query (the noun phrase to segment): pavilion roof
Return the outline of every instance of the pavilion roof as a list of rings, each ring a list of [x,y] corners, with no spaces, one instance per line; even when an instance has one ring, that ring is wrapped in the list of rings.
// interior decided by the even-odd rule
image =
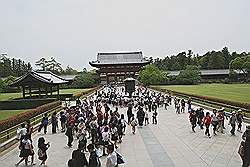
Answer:
[[[10,86],[24,86],[28,83],[33,82],[37,82],[45,84],[55,85],[60,84],[65,84],[69,82],[65,79],[49,71],[42,71],[34,72],[36,71],[31,71],[16,79]],[[34,84],[35,86],[35,83]]]
[[[139,52],[122,52],[100,53],[97,54],[97,60],[95,61],[90,62],[90,65],[94,66],[103,65],[108,65],[125,64],[147,64],[150,62],[143,58],[143,55],[141,51]]]

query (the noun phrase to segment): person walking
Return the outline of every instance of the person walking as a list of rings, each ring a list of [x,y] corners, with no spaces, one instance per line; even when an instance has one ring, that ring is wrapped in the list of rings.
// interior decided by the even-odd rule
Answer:
[[[31,124],[30,120],[27,120],[26,122],[26,126],[28,138],[32,141],[31,137],[32,135],[33,130],[33,126]]]
[[[210,139],[211,137],[209,132],[209,128],[212,121],[212,119],[209,112],[206,112],[206,116],[205,116],[203,121],[206,128],[205,135],[207,135]]]
[[[98,156],[97,156],[94,145],[93,144],[89,144],[87,147],[88,150],[90,154],[89,159],[89,166],[87,167],[101,167],[101,163]]]
[[[197,123],[197,116],[195,111],[192,111],[189,116],[190,122],[192,126],[192,131],[195,132],[195,128]]]
[[[217,115],[218,121],[218,125],[217,129],[219,132],[219,129],[221,133],[224,134],[223,129],[224,116],[222,111],[220,110],[219,110]]]
[[[233,111],[229,121],[229,125],[230,124],[232,128],[230,132],[232,136],[235,136],[235,132],[236,122],[237,118],[236,117],[236,113],[237,112]]]
[[[51,118],[52,130],[52,134],[56,133],[56,130],[58,126],[58,122],[57,113],[55,112],[54,111]]]
[[[152,124],[157,124],[157,116],[158,114],[156,110],[154,110],[152,116]]]
[[[132,128],[132,133],[135,134],[136,128],[135,127],[137,126],[137,122],[135,118],[134,119],[134,115],[132,115],[131,119],[130,124]]]
[[[68,137],[68,144],[66,144],[70,147],[72,147],[73,137],[73,126],[72,125],[68,125],[67,128],[65,135]]]
[[[145,126],[149,124],[149,112],[147,108],[145,110],[145,118],[144,123],[145,121]]]
[[[44,134],[48,133],[47,132],[47,126],[49,122],[48,118],[48,114],[46,113],[45,112],[43,119],[42,117],[41,123],[38,129],[38,132],[41,132],[41,129],[44,128]]]
[[[137,117],[140,128],[141,127],[143,126],[143,122],[144,120],[145,114],[142,107],[141,106],[137,107],[139,108],[137,113]]]
[[[216,115],[216,109],[214,109],[213,112],[212,117],[211,115],[212,119],[213,131],[214,136],[217,135],[216,132],[217,131],[218,119]]]
[[[66,116],[64,112],[62,111],[61,110],[60,115],[61,128],[61,132],[65,132],[66,126],[67,117]]]
[[[72,160],[71,158],[68,162],[68,167],[88,167],[88,162],[84,153],[82,149],[78,148],[78,149],[73,151],[72,154]]]
[[[238,152],[240,154],[242,161],[242,167],[249,167],[250,165],[250,125],[247,125],[246,127],[246,131],[244,133],[242,137],[243,140],[240,145]]]
[[[28,157],[31,156],[32,156],[31,161],[31,165],[35,165],[34,160],[34,153],[32,144],[31,140],[30,140],[28,135],[26,134],[22,140],[21,143],[20,149],[21,149],[19,157],[22,158],[19,162],[15,164],[15,166],[19,166],[19,165],[22,161],[26,161],[25,162],[26,167],[28,164]]]
[[[114,145],[108,145],[107,149],[108,153],[106,164],[106,167],[118,167],[117,160],[117,153],[115,152]]]
[[[17,131],[17,136],[16,137],[18,141],[19,139],[20,142],[20,146],[21,144],[21,142],[24,138],[24,137],[27,133],[27,128],[26,128],[24,123],[22,123],[21,126],[21,128],[18,128]]]
[[[50,143],[49,142],[45,144],[45,139],[42,137],[41,136],[38,140],[38,159],[42,161],[40,165],[43,166],[45,166],[45,163],[47,159],[47,153],[46,153],[48,148],[50,147]]]
[[[181,112],[184,113],[185,111],[185,100],[183,98],[181,101]]]
[[[242,111],[243,110],[239,109],[237,115],[236,114],[238,129],[237,127],[237,132],[238,130],[241,134],[242,132],[241,127],[242,129],[243,116]]]

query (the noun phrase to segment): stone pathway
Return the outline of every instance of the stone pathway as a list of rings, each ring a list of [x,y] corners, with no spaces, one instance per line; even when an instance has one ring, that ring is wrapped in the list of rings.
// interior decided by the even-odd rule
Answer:
[[[127,127],[126,134],[123,139],[123,141],[118,150],[125,158],[126,164],[120,166],[137,167],[206,167],[237,167],[241,166],[241,159],[237,152],[239,144],[241,140],[241,133],[236,132],[236,136],[231,136],[229,132],[230,128],[227,124],[226,127],[225,134],[218,133],[218,135],[210,139],[204,135],[204,130],[200,130],[197,126],[196,133],[193,133],[190,126],[187,113],[177,115],[174,110],[174,106],[170,106],[167,111],[162,108],[159,109],[158,124],[154,125],[150,124],[146,127],[138,128],[136,134],[132,135],[130,127]],[[51,129],[49,129],[49,133],[47,135],[39,134],[34,134],[34,141],[35,153],[37,153],[37,141],[39,137],[44,136],[46,140],[50,142],[51,146],[48,151],[48,157],[47,165],[50,167],[65,167],[71,156],[72,151],[77,147],[77,140],[74,141],[74,147],[69,149],[66,145],[67,139],[63,133],[51,134]],[[0,157],[0,167],[12,167],[19,159],[19,151],[17,147]],[[102,166],[105,166],[106,158],[101,158],[102,162]],[[126,113],[126,108],[120,108],[119,110]],[[37,163],[39,163],[36,156],[35,158]],[[24,166],[22,163],[20,167]]]

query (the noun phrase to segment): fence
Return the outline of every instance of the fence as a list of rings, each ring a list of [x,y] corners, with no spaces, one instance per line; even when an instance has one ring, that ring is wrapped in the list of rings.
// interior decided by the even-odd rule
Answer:
[[[234,106],[227,104],[217,102],[205,99],[202,99],[191,95],[183,94],[184,93],[168,90],[164,90],[160,89],[160,90],[154,88],[150,88],[162,92],[166,92],[170,94],[172,94],[180,98],[188,99],[190,97],[192,98],[192,102],[193,102],[200,106],[209,108],[209,109],[213,108],[218,109],[223,107],[228,114],[230,115],[231,112],[240,109],[243,111],[245,118],[244,117],[245,121],[246,122],[250,123],[250,114],[249,110],[235,106]]]
[[[18,124],[1,132],[0,133],[0,141],[1,145],[0,143],[1,151],[4,144],[3,143],[16,136],[16,132],[19,127],[20,127],[22,123],[21,123],[19,124]],[[30,119],[32,125],[34,126],[39,124],[40,123],[43,116],[45,112],[44,111],[44,113]],[[50,116],[53,112],[57,112],[61,110],[62,108],[61,104],[60,106],[57,106],[47,111],[46,112]],[[38,127],[34,127],[34,130],[38,129],[36,128]]]

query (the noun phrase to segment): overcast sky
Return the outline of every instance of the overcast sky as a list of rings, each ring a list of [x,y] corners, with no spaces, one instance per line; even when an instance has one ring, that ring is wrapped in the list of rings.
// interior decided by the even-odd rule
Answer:
[[[0,0],[0,53],[8,53],[8,57],[20,58],[33,64],[37,60],[42,57],[48,58],[52,56],[62,63],[64,67],[68,65],[79,70],[85,67],[90,68],[88,64],[89,60],[95,60],[97,52],[132,51],[143,51],[145,56],[162,57],[191,49],[196,53],[202,54],[210,50],[219,50],[225,46],[228,46],[230,51],[250,51],[250,0]]]

